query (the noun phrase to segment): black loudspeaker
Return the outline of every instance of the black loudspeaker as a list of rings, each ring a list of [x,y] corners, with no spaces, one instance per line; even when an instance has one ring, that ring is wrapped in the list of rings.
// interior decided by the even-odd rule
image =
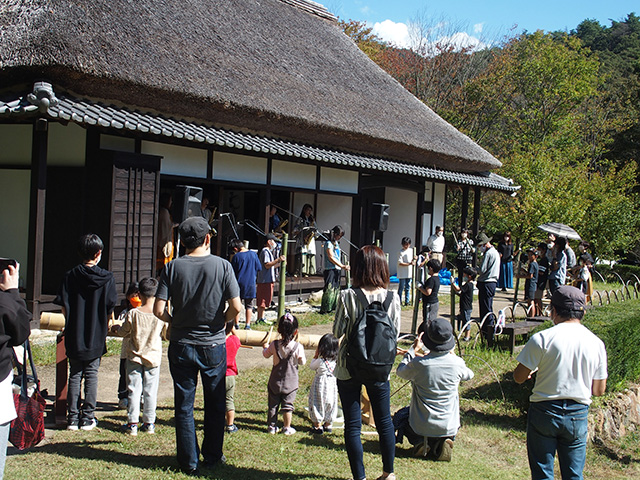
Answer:
[[[174,223],[180,223],[191,216],[200,215],[202,197],[203,193],[202,188],[183,185],[179,185],[174,188],[172,214]]]
[[[389,212],[389,204],[372,203],[370,207],[369,225],[372,230],[382,232],[386,231],[388,226]]]

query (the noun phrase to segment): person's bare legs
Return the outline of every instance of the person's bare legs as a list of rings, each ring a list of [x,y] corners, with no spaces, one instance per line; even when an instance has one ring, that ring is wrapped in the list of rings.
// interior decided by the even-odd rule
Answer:
[[[283,414],[283,425],[285,430],[291,426],[292,418],[292,412],[290,411],[284,411]]]
[[[235,415],[235,411],[233,410],[228,410],[225,415],[226,417],[226,422],[227,426],[230,426],[234,424]]]
[[[257,309],[257,319],[259,320],[264,319],[265,306],[259,306]]]

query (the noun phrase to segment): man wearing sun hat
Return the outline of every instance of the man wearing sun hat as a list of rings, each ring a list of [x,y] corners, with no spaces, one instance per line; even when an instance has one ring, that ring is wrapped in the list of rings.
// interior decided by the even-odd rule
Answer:
[[[414,452],[417,456],[428,457],[442,461],[451,461],[453,441],[460,426],[458,386],[460,382],[473,378],[474,374],[465,364],[463,360],[452,352],[455,345],[452,326],[448,320],[438,317],[433,320],[427,325],[423,323],[415,342],[405,355],[397,370],[398,376],[412,382],[412,392],[408,423],[399,433],[400,441],[403,434],[416,447]],[[416,356],[416,352],[424,346],[430,351],[426,356]]]
[[[154,304],[154,314],[170,324],[168,359],[174,387],[175,418],[177,457],[181,469],[188,475],[199,475],[201,466],[212,466],[226,461],[222,451],[225,425],[226,323],[234,320],[242,307],[239,295],[239,288],[231,264],[227,261],[210,253],[211,228],[206,220],[199,215],[185,220],[179,226],[180,240],[186,250],[186,254],[172,261],[163,269]],[[193,414],[198,375],[201,375],[204,394],[204,433],[201,450],[198,445]],[[169,299],[172,305],[171,314],[166,308]],[[200,462],[200,452],[205,462]]]
[[[607,357],[604,343],[580,322],[584,314],[586,304],[584,294],[577,288],[570,286],[560,286],[553,294],[551,300],[551,316],[554,326],[533,335],[517,358],[519,363],[514,372],[514,378],[517,383],[523,383],[537,371],[528,415],[527,436],[527,447],[532,479],[554,479],[554,457],[557,450],[562,479],[581,479],[586,458],[587,418],[592,395],[597,396],[603,395],[606,389],[607,367]]]

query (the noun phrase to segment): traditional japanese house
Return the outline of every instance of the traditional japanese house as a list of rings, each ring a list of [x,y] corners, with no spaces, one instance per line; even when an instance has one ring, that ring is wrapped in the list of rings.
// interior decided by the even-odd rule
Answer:
[[[0,256],[17,258],[22,265],[21,283],[35,316],[48,308],[64,271],[76,263],[75,241],[83,232],[97,232],[106,242],[102,265],[115,273],[121,294],[131,280],[154,273],[158,195],[179,185],[200,186],[216,208],[219,229],[215,250],[224,256],[226,241],[235,231],[257,249],[263,240],[247,223],[265,227],[268,204],[275,204],[291,228],[304,203],[313,204],[320,232],[339,224],[346,229],[346,238],[358,247],[377,237],[392,259],[397,257],[402,236],[409,235],[419,246],[445,218],[445,192],[448,187],[462,187],[466,200],[471,189],[477,203],[484,188],[512,193],[516,189],[510,181],[492,172],[501,162],[432,112],[361,52],[341,30],[334,16],[319,4],[306,0],[103,0],[10,0],[0,3],[0,216],[3,234],[0,240]],[[373,203],[388,204],[388,229],[378,234]]]

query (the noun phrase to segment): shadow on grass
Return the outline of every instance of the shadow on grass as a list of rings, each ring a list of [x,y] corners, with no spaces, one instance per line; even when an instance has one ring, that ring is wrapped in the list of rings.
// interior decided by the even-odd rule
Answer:
[[[37,448],[38,452],[42,453],[68,457],[76,460],[83,459],[83,460],[108,462],[146,470],[155,470],[180,472],[174,455],[155,455],[131,454],[111,449],[114,442],[108,441],[93,441],[89,443],[83,442],[67,442],[63,444],[49,444]],[[284,479],[295,480],[300,478],[317,479],[327,478],[325,476],[306,473],[296,474],[289,472],[276,472],[264,471],[257,468],[251,468],[235,467],[231,465],[223,465],[212,468],[201,468],[201,478],[235,479],[242,478],[246,480],[253,479]]]

